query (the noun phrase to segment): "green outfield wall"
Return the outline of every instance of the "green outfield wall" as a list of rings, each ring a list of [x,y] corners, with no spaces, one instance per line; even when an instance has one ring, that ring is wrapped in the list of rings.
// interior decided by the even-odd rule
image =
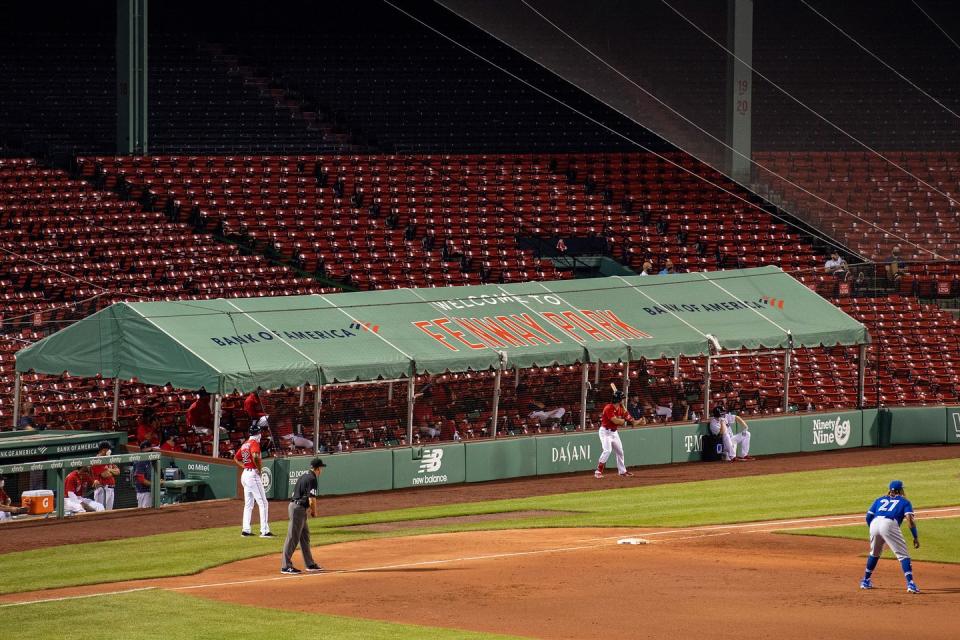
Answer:
[[[468,446],[464,446],[465,462],[465,482],[479,482],[499,479],[537,475],[537,438],[525,438],[518,440],[503,440],[472,443]]]
[[[186,479],[201,480],[207,483],[200,489],[199,494],[202,499],[211,499],[234,498],[238,496],[238,487],[239,469],[232,461],[224,460],[214,460],[207,456],[201,456],[186,454],[166,454],[162,457],[161,468],[167,468],[173,465],[180,469],[182,477]],[[265,487],[268,498],[273,497],[269,488]],[[268,471],[265,475],[269,480],[271,476]]]
[[[595,468],[602,450],[597,431],[563,433],[396,449],[386,449],[322,456],[328,465],[320,481],[321,493],[328,495],[473,482],[574,472],[586,472]],[[812,413],[749,419],[752,456],[901,444],[940,443],[960,444],[960,406],[942,407],[905,407]],[[620,429],[627,463],[629,467],[701,461],[703,436],[709,432],[706,423]],[[309,457],[278,458],[272,462],[271,498],[286,499],[297,478],[308,469]],[[615,461],[609,460],[607,468],[613,468]]]

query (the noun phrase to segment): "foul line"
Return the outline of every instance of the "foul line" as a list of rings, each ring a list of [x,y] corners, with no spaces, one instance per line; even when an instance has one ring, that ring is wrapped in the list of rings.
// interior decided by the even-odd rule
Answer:
[[[185,591],[212,588],[264,583],[282,580],[300,579],[436,565],[537,555],[593,549],[603,546],[603,542],[620,539],[634,535],[647,538],[678,533],[689,533],[701,531],[717,531],[712,533],[653,541],[658,544],[682,540],[730,535],[730,529],[753,529],[761,527],[771,527],[767,529],[756,529],[757,534],[782,530],[787,525],[859,519],[859,513],[847,515],[815,517],[790,520],[777,520],[749,523],[688,527],[632,534],[626,529],[616,535],[585,539],[581,541],[594,543],[529,551],[513,552],[422,561],[352,569],[334,570],[314,573],[306,572],[293,576],[286,575],[174,587],[167,587],[160,585],[96,593],[0,604],[0,608],[110,596],[149,590]],[[916,513],[932,520],[960,516],[960,507],[946,507],[920,511]],[[793,527],[797,529],[809,529],[818,527]]]
[[[64,601],[69,601],[111,595],[117,595],[157,589],[155,587],[142,587],[116,591],[60,597],[10,603],[0,604],[0,608],[4,608],[27,605]]]

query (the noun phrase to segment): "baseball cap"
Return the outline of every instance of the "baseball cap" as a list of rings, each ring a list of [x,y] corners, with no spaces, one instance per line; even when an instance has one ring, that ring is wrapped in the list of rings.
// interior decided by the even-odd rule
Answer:
[[[318,457],[311,460],[310,464],[311,468],[319,468],[327,466],[321,458]]]
[[[149,449],[153,447],[152,442],[148,440],[144,440],[139,444],[139,448],[142,450]]]
[[[890,482],[889,486],[889,490],[902,490],[903,488],[903,482],[900,480],[894,480]]]

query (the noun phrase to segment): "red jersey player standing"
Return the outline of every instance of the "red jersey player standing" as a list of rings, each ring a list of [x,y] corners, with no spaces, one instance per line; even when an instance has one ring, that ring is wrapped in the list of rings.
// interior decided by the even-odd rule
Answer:
[[[120,470],[117,465],[108,463],[96,465],[91,466],[91,472],[95,480],[99,481],[100,485],[94,491],[94,501],[98,502],[104,506],[105,510],[112,510],[114,505],[116,477],[120,475]],[[112,454],[111,445],[109,441],[103,441],[99,443],[97,457],[108,457]]]
[[[602,478],[606,463],[611,453],[615,453],[619,476],[632,476],[625,465],[623,446],[618,432],[618,428],[628,423],[635,424],[625,406],[625,394],[611,385],[613,389],[613,402],[607,404],[604,408],[601,415],[601,426],[599,432],[602,448],[597,469],[595,471],[595,478]]]
[[[234,458],[235,463],[243,469],[241,476],[241,483],[243,487],[245,500],[241,536],[252,536],[251,523],[254,502],[258,505],[260,520],[260,537],[274,537],[269,528],[268,517],[268,504],[261,478],[262,468],[261,449],[260,445],[261,431],[260,425],[255,423],[250,428],[250,436],[239,449]]]

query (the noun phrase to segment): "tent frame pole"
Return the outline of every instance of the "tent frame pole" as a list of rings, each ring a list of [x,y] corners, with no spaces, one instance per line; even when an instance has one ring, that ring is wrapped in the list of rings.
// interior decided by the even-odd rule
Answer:
[[[112,410],[112,425],[116,426],[118,422],[120,394],[120,385],[121,383],[120,378],[115,378],[114,381],[113,395]]]
[[[222,408],[222,395],[218,393],[214,395],[213,422],[213,435],[212,458],[219,458],[220,431],[220,427]]]
[[[581,368],[582,372],[581,379],[581,390],[580,399],[581,403],[580,428],[581,431],[585,431],[587,422],[587,392],[589,384],[589,372],[590,366],[589,362],[585,360],[582,364]]]
[[[415,377],[412,373],[408,379],[407,390],[407,442],[408,446],[413,447],[414,410],[415,394]]]
[[[713,355],[708,353],[706,361],[706,366],[704,376],[704,387],[703,392],[704,396],[703,403],[703,412],[704,418],[709,420],[710,414],[710,398],[711,376],[711,370]]]
[[[863,409],[865,406],[865,383],[868,345],[864,344],[858,345],[859,351],[858,376],[858,396],[857,405],[859,409]]]
[[[318,383],[315,387],[313,413],[314,447],[314,454],[318,456],[320,445],[320,412],[322,404],[322,385]]]
[[[16,370],[14,380],[13,403],[13,428],[17,430],[20,416],[22,384],[22,373]]]
[[[632,350],[628,345],[628,357],[623,363],[623,375],[622,386],[623,392],[626,397],[629,397],[630,383],[630,364],[632,356]]]
[[[494,386],[491,417],[492,423],[492,439],[496,440],[497,434],[499,411],[499,402],[501,390],[501,385],[503,369],[503,356],[501,353],[500,358],[500,363],[495,373],[494,382]]]
[[[791,369],[792,349],[786,349],[784,355],[784,385],[782,409],[785,414],[789,412],[790,373]]]

